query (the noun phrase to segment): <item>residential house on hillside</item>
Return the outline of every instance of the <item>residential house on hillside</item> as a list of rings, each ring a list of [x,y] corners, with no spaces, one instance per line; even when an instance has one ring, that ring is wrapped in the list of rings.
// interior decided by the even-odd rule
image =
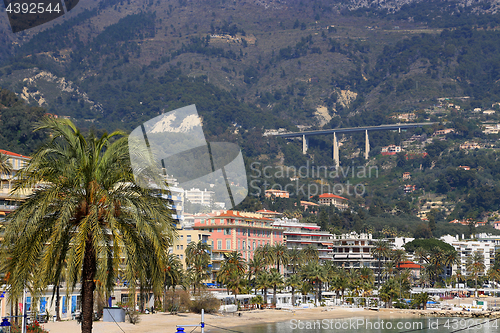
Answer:
[[[336,208],[340,210],[344,210],[348,208],[348,199],[331,193],[324,193],[319,196],[319,204],[322,205],[332,205],[336,207]]]
[[[385,156],[386,155],[394,155],[402,151],[401,146],[393,145],[388,145],[390,146],[382,147],[381,150],[381,154]]]

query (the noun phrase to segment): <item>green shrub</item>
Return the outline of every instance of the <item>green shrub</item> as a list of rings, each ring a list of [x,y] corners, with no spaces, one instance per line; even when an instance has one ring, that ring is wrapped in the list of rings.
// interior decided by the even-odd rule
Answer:
[[[190,310],[196,313],[201,313],[201,310],[204,309],[205,313],[215,313],[219,311],[220,307],[220,301],[214,297],[211,293],[205,292],[197,296],[191,301],[191,305]]]

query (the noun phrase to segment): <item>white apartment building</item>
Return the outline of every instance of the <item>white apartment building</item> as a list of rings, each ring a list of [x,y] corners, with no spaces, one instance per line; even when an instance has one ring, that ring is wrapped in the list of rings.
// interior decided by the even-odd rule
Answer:
[[[273,225],[276,227],[284,228],[283,237],[288,249],[291,249],[295,247],[299,249],[304,249],[306,246],[311,245],[318,249],[318,255],[320,260],[332,260],[333,236],[331,233],[319,230],[322,229],[317,224],[309,223],[302,223],[296,218],[291,219],[285,218],[280,219],[276,219]]]
[[[374,244],[377,240],[372,238],[372,234],[351,232],[350,234],[333,235],[333,262],[341,267],[348,268],[357,268],[368,267],[374,270],[378,269],[378,261],[371,255],[371,250],[374,246]]]
[[[463,275],[467,274],[466,264],[468,258],[472,256],[473,253],[477,251],[483,255],[485,268],[484,272],[480,275],[484,275],[490,268],[494,264],[495,252],[495,242],[487,239],[477,240],[466,240],[464,239],[460,240],[458,235],[456,236],[447,235],[439,238],[446,243],[452,245],[459,254],[460,261],[460,265],[453,265],[453,272],[459,272]]]
[[[213,191],[207,191],[206,189],[203,191],[197,188],[192,188],[192,189],[184,191],[185,199],[194,204],[199,204],[207,206],[209,206],[213,203],[215,192]]]

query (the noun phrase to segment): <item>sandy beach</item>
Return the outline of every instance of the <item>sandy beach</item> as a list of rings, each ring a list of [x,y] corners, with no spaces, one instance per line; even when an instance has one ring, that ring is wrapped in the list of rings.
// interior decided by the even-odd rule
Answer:
[[[335,319],[355,317],[377,317],[383,319],[417,317],[405,310],[391,309],[382,309],[379,311],[373,311],[361,309],[356,309],[332,307],[330,308],[298,309],[292,311],[288,310],[255,310],[242,312],[241,316],[230,314],[223,315],[219,314],[205,314],[205,320],[207,329],[213,328],[210,324],[220,327],[237,329],[238,327],[262,323],[281,322],[293,319],[302,320],[327,319]],[[165,313],[141,314],[141,321],[135,325],[126,322],[117,324],[108,322],[94,322],[93,332],[100,333],[133,333],[146,332],[155,333],[176,332],[176,325],[192,325],[200,323],[201,315],[189,313],[184,314],[172,315]],[[43,327],[53,333],[61,333],[80,332],[80,327],[75,320],[43,324]],[[189,332],[193,329],[188,327],[185,331]]]

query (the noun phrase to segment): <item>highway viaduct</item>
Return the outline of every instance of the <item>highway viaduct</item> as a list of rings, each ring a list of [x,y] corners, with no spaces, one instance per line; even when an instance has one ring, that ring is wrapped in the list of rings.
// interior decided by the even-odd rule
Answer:
[[[437,124],[436,122],[428,122],[424,123],[410,123],[400,124],[402,123],[394,124],[373,126],[342,128],[337,128],[333,129],[310,131],[296,132],[273,134],[277,136],[285,138],[302,137],[303,143],[303,154],[306,154],[308,147],[308,136],[323,135],[333,134],[333,158],[337,168],[340,164],[339,159],[339,146],[337,138],[337,134],[361,132],[365,132],[365,158],[368,159],[370,149],[368,132],[371,131],[398,130],[399,132],[403,129],[415,128]]]

